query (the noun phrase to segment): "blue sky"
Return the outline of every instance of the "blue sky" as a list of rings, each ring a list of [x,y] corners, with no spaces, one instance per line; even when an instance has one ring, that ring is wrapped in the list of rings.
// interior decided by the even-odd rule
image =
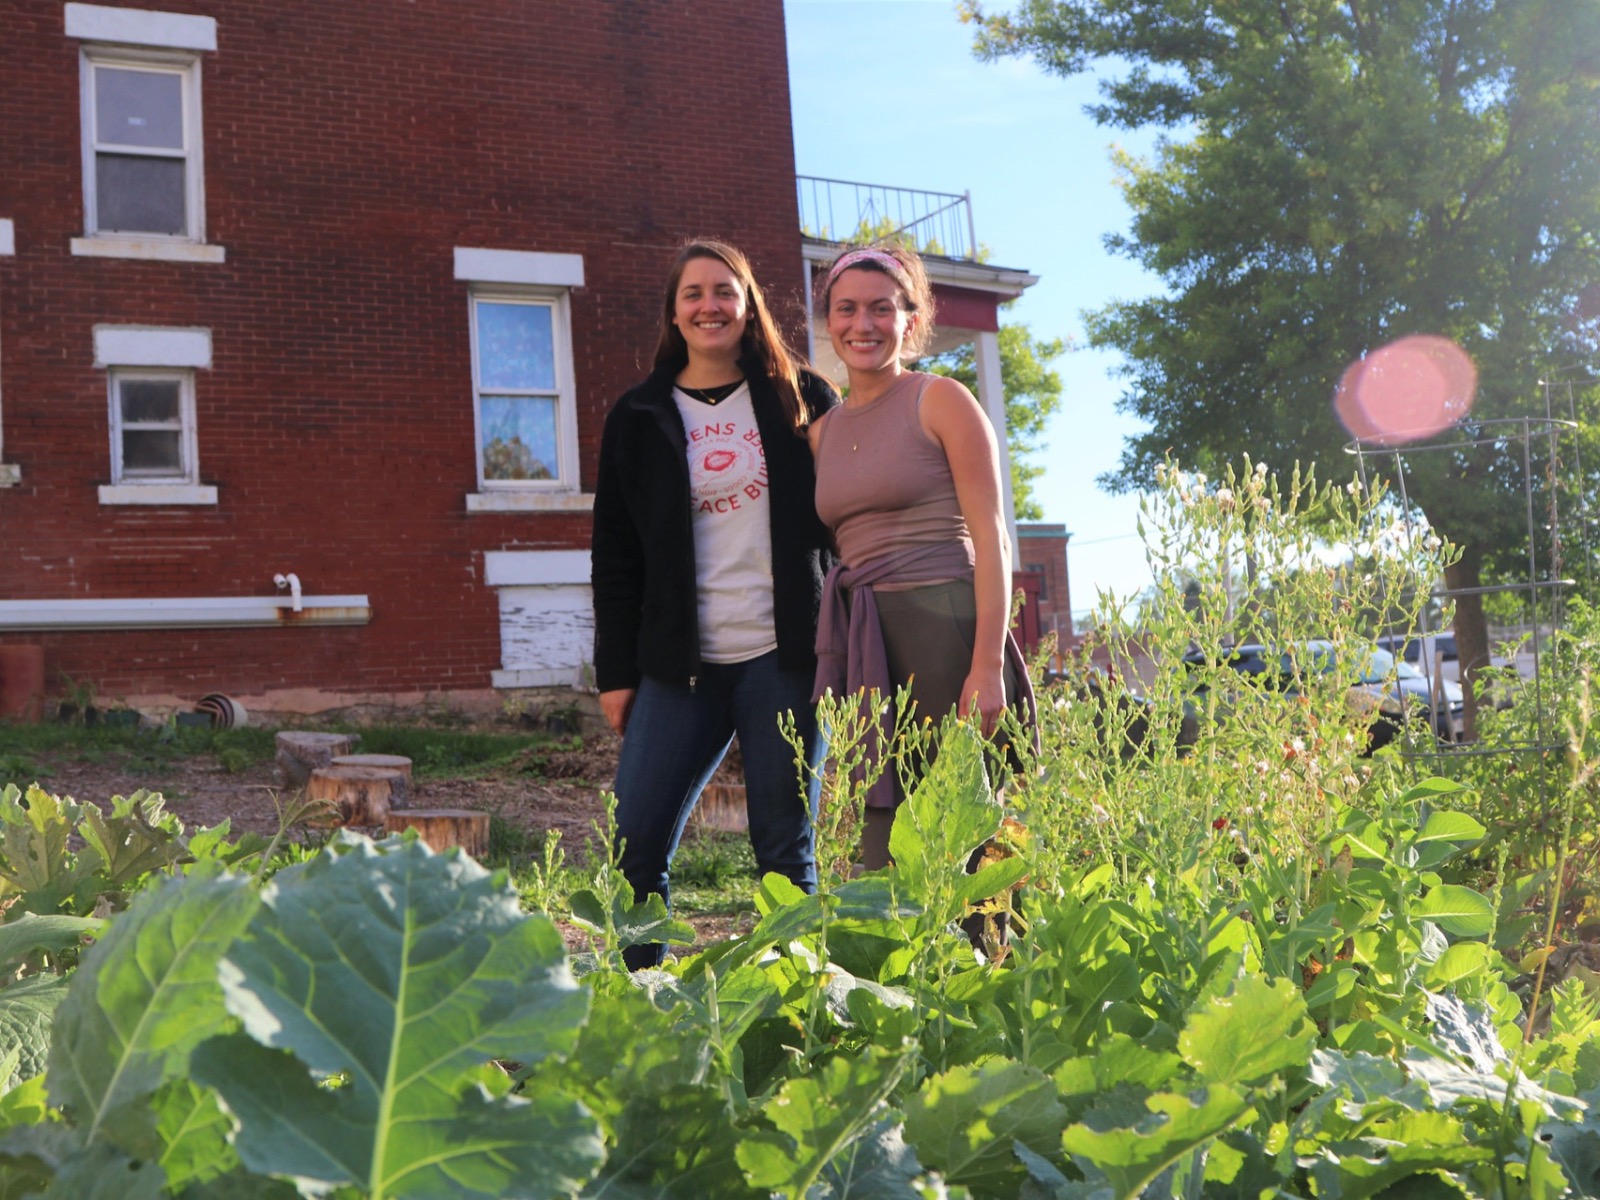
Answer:
[[[1080,347],[1054,364],[1064,383],[1062,410],[1052,423],[1040,462],[1047,472],[1036,485],[1048,521],[1065,523],[1073,535],[1069,553],[1073,610],[1091,608],[1101,587],[1125,596],[1148,585],[1149,575],[1135,530],[1136,498],[1109,495],[1095,487],[1094,477],[1117,464],[1123,437],[1138,426],[1113,408],[1122,384],[1109,376],[1117,357],[1083,348],[1083,313],[1113,299],[1138,297],[1158,290],[1159,280],[1104,249],[1103,234],[1126,231],[1129,213],[1114,183],[1111,147],[1147,153],[1151,140],[1096,126],[1082,109],[1095,95],[1092,79],[1052,77],[1024,59],[982,63],[971,54],[972,30],[958,21],[953,0],[785,0],[797,169],[800,174],[953,193],[970,192],[978,238],[990,247],[995,264],[1026,269],[1041,279],[1009,313],[1040,337],[1068,337]]]

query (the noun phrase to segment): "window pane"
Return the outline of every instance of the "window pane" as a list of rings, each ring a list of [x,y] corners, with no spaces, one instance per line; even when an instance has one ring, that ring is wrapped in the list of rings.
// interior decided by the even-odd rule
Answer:
[[[479,378],[482,389],[554,389],[556,385],[554,357],[552,308],[542,305],[479,302],[476,306],[478,324]]]
[[[96,139],[99,144],[154,147],[178,150],[183,149],[182,78],[181,74],[98,67],[95,72],[96,114]]]
[[[552,398],[485,396],[480,401],[480,418],[483,442],[482,452],[484,480],[550,480],[558,477],[557,434],[557,401]]]
[[[98,232],[186,233],[184,161],[180,159],[162,159],[102,154],[97,157],[97,184]]]
[[[148,380],[126,379],[119,384],[123,421],[128,423],[143,422],[179,422],[180,384],[174,380]]]
[[[123,432],[123,475],[143,474],[182,475],[180,436],[179,431],[138,430]]]

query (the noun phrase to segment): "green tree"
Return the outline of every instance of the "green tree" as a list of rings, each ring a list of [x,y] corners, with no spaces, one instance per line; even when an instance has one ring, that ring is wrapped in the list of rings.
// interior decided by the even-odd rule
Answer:
[[[1595,347],[1594,313],[1584,311],[1583,290],[1597,278],[1600,219],[1600,4],[1585,0],[1029,0],[1008,15],[987,12],[980,0],[962,0],[962,16],[977,25],[980,56],[1027,55],[1057,74],[1108,71],[1092,116],[1109,126],[1163,131],[1152,161],[1122,160],[1125,193],[1134,213],[1130,235],[1108,237],[1109,248],[1140,262],[1166,282],[1163,295],[1111,304],[1090,320],[1090,344],[1122,351],[1127,385],[1119,405],[1148,424],[1104,482],[1117,491],[1145,486],[1164,453],[1210,471],[1242,450],[1274,462],[1315,462],[1326,478],[1351,471],[1330,401],[1345,368],[1402,335],[1447,336],[1470,354],[1478,370],[1477,401],[1459,451],[1406,456],[1407,484],[1432,527],[1465,549],[1445,581],[1454,590],[1474,588],[1516,560],[1526,569],[1527,526],[1519,461],[1487,420],[1544,414],[1537,381],[1549,371],[1588,361]],[[1463,593],[1455,624],[1464,664],[1488,658],[1480,594]]]
[[[1043,340],[1034,338],[1027,324],[1002,322],[998,337],[1006,415],[1006,429],[1015,514],[1019,520],[1041,520],[1045,513],[1033,490],[1033,484],[1045,468],[1026,460],[1044,448],[1043,433],[1049,418],[1060,406],[1062,384],[1059,375],[1049,365],[1068,350],[1068,342],[1061,338]],[[977,382],[974,345],[968,344],[918,363],[917,368],[956,378],[976,394]]]

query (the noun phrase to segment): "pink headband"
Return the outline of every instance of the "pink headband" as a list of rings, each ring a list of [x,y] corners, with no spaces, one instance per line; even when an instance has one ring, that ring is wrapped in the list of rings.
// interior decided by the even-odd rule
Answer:
[[[904,265],[890,253],[874,248],[860,248],[846,253],[837,260],[829,272],[827,283],[829,287],[843,271],[859,265],[863,262],[872,262],[884,268],[892,274],[904,277],[906,273]]]

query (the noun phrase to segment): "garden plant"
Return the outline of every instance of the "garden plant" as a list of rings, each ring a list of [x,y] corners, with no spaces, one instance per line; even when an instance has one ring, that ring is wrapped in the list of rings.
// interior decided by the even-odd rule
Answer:
[[[38,790],[0,802],[0,954],[10,965],[0,1004],[8,1045],[0,1107],[0,1197],[595,1197],[982,1198],[1580,1196],[1600,1193],[1600,999],[1585,975],[1548,970],[1567,928],[1571,866],[1588,860],[1595,763],[1583,707],[1568,714],[1545,842],[1509,837],[1495,774],[1443,779],[1419,733],[1369,755],[1369,714],[1347,697],[1377,611],[1449,560],[1451,546],[1404,539],[1386,498],[1246,465],[1217,484],[1169,468],[1146,514],[1146,539],[1162,588],[1135,638],[1111,597],[1101,607],[1098,668],[1086,658],[1041,691],[1042,753],[1013,773],[967,724],[945,722],[933,762],[895,818],[892,869],[861,874],[849,861],[863,781],[844,768],[827,774],[819,893],[807,896],[777,875],[759,881],[753,930],[632,975],[620,955],[628,942],[693,940],[655,897],[642,906],[604,855],[587,863],[580,887],[552,839],[522,890],[459,854],[342,834],[302,861],[165,824],[151,796],[116,802],[112,818]],[[1292,688],[1253,688],[1221,667],[1184,668],[1182,653],[1252,639],[1293,648],[1315,636],[1334,645],[1332,661],[1291,654]],[[896,771],[924,755],[932,730],[890,699],[829,698],[823,706],[836,757],[849,764],[887,706],[902,734]],[[1136,696],[1124,690],[1139,645],[1157,665]],[[1574,641],[1571,669],[1583,679],[1600,658],[1593,639]],[[974,913],[1008,916],[976,941],[964,931]],[[556,923],[586,930],[587,948],[569,953]],[[1352,559],[1332,562],[1328,541],[1362,546]]]

